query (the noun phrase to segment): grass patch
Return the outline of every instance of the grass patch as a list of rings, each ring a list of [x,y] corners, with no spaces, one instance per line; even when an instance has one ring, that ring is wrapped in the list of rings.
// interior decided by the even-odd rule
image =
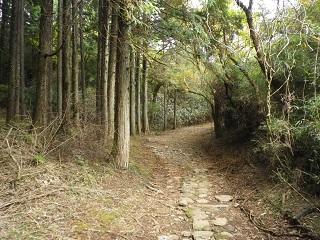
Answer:
[[[129,165],[129,171],[130,171],[136,174],[145,178],[147,178],[151,177],[151,172],[147,167],[143,166],[141,166],[143,165],[136,162],[132,161],[131,162]]]

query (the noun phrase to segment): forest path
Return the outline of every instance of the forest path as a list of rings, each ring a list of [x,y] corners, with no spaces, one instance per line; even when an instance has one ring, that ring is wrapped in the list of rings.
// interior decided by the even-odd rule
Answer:
[[[178,227],[171,229],[162,229],[168,232],[161,231],[158,237],[159,240],[176,240],[183,239],[208,240],[213,239],[217,240],[230,239],[265,239],[243,214],[239,208],[233,193],[228,186],[228,182],[216,166],[219,165],[219,161],[223,161],[223,155],[219,159],[211,153],[215,151],[212,142],[214,142],[211,124],[204,124],[166,132],[159,135],[149,136],[143,146],[151,148],[153,153],[158,156],[160,164],[163,161],[170,165],[169,171],[166,180],[165,188],[161,189],[167,196],[178,211],[182,211],[187,218],[184,217],[185,222]],[[153,180],[165,182],[159,175]],[[174,179],[178,180],[178,186],[173,184]],[[173,213],[173,220],[175,216]]]
[[[77,143],[66,146],[66,153],[61,155],[63,161],[54,160],[55,156],[43,164],[26,168],[21,179],[14,190],[9,183],[10,175],[2,174],[0,201],[0,239],[12,240],[19,239],[87,239],[120,240],[184,240],[261,239],[271,239],[261,234],[241,211],[237,205],[240,196],[251,195],[231,191],[234,189],[244,189],[253,192],[247,186],[262,173],[252,176],[241,158],[242,148],[235,145],[230,146],[216,141],[212,135],[212,127],[209,123],[146,136],[132,138],[129,171],[122,171],[115,169],[112,163],[105,161],[105,151],[99,151],[100,143],[82,146]],[[3,164],[1,172],[11,173],[11,168]],[[229,164],[237,160],[239,165]],[[261,208],[256,200],[253,204]]]

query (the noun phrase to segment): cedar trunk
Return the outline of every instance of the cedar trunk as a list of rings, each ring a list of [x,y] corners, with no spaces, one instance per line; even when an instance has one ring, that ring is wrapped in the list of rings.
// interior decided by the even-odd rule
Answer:
[[[111,2],[112,6],[112,17],[110,31],[109,52],[108,71],[108,87],[107,91],[108,103],[108,133],[111,137],[112,136],[114,135],[114,131],[115,111],[115,82],[116,66],[117,52],[118,30],[118,4],[115,0]]]
[[[119,24],[118,39],[117,54],[116,77],[116,85],[115,118],[115,127],[114,142],[113,155],[117,166],[122,169],[128,169],[129,161],[130,128],[129,113],[129,87],[130,81],[128,72],[129,56],[129,47],[128,43],[129,33],[129,26],[125,19],[126,15],[126,10],[127,2],[123,0],[124,1],[120,1],[119,10]]]
[[[40,31],[39,36],[40,42],[39,47],[40,51],[38,71],[37,91],[37,95],[36,104],[33,116],[33,124],[40,126],[46,126],[48,123],[48,119],[49,91],[50,71],[50,67],[51,61],[49,55],[52,50],[52,35],[53,13],[53,0],[42,0],[41,3]]]
[[[135,113],[136,101],[136,97],[135,74],[135,55],[133,50],[131,47],[130,58],[130,132],[132,136],[136,135],[136,118]]]
[[[78,41],[79,36],[78,31],[78,1],[76,0],[72,0],[72,17],[73,21],[72,36],[72,91],[73,121],[75,125],[75,126],[79,126],[80,119],[79,110],[79,62]]]
[[[7,123],[15,119],[17,115],[21,115],[25,114],[24,95],[24,0],[12,0],[12,10],[10,26],[10,59],[9,80],[9,84],[7,114],[6,119]]]
[[[58,3],[58,14],[57,18],[58,28],[58,41],[57,48],[58,46],[57,59],[57,99],[58,111],[58,115],[61,119],[62,118],[63,114],[63,109],[62,104],[63,100],[62,87],[63,89],[62,74],[62,54],[63,34],[63,0],[59,0]]]
[[[140,61],[141,55],[139,51],[137,51],[136,56],[136,69],[135,73],[136,91],[136,116],[137,132],[140,136],[141,132],[141,87],[140,68]]]
[[[144,133],[148,133],[149,132],[149,128],[148,109],[148,89],[147,70],[147,59],[145,55],[144,55],[143,59],[142,68],[142,75],[143,91],[142,100],[143,118],[143,131]],[[145,45],[145,49],[147,48]]]
[[[70,123],[70,119],[71,91],[71,71],[70,71],[72,67],[71,54],[71,1],[69,0],[63,0],[63,33],[62,56],[62,81],[63,85],[62,94],[63,99],[62,104],[64,123],[65,124]]]

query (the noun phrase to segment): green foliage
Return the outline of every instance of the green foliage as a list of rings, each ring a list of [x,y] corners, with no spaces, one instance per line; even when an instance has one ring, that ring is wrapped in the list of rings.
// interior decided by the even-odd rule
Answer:
[[[188,94],[179,93],[177,104],[177,121],[179,127],[184,126],[205,122],[209,120],[211,115],[209,106],[205,100],[201,97]],[[152,103],[148,113],[151,117],[151,125],[153,129],[159,130],[163,130],[163,124],[164,120],[163,111],[164,106],[163,103],[163,94],[158,94],[157,101]],[[174,103],[173,94],[169,94],[169,98],[167,101],[167,112],[168,129],[173,128],[174,122]]]
[[[314,193],[320,193],[320,120],[320,116],[319,112],[320,102],[320,97],[312,98],[302,107],[304,114],[297,114],[294,119],[291,120],[291,123],[283,119],[277,118],[272,118],[268,123],[268,125],[263,126],[260,133],[262,137],[256,140],[256,152],[260,158],[268,163],[271,163],[272,168],[283,171],[290,180],[296,182],[301,185],[307,186],[307,188]],[[293,172],[299,172],[299,174],[293,174]]]
[[[36,165],[41,165],[45,163],[46,161],[46,160],[45,156],[41,154],[38,154],[34,156],[34,161]]]

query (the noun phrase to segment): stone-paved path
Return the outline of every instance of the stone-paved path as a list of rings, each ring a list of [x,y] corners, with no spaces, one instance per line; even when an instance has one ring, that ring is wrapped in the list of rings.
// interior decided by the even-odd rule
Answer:
[[[208,173],[206,169],[198,169],[198,168],[193,171],[193,175],[186,178],[182,186],[181,193],[181,198],[179,205],[185,208],[185,212],[192,221],[192,232],[181,234],[187,237],[191,237],[196,240],[204,240],[215,239],[219,240],[232,238],[234,237],[233,233],[235,229],[228,221],[224,214],[225,211],[232,206],[232,196],[228,195],[213,195],[210,189],[213,185],[209,181],[207,175]]]
[[[220,159],[214,159],[206,150],[209,141],[212,141],[210,126],[205,125],[186,128],[168,132],[159,136],[153,136],[148,139],[149,146],[157,156],[170,162],[176,167],[185,169],[185,173],[181,178],[178,197],[175,201],[176,209],[180,209],[190,226],[183,231],[177,231],[162,233],[158,234],[158,240],[222,240],[235,239],[239,240],[260,239],[267,239],[264,235],[259,232],[242,213],[232,192],[230,192],[227,181],[221,173],[211,166]],[[170,178],[167,183],[170,185]]]
[[[181,188],[181,198],[178,205],[184,209],[186,216],[192,220],[192,231],[185,231],[181,232],[180,236],[178,235],[159,236],[159,240],[175,240],[181,239],[185,240],[189,239],[200,240],[221,240],[235,238],[235,227],[230,224],[224,213],[232,207],[234,207],[232,202],[233,198],[232,196],[223,194],[221,195],[213,195],[211,191],[212,183],[210,183],[207,176],[208,172],[207,169],[197,168],[193,170],[192,175],[186,177]]]

